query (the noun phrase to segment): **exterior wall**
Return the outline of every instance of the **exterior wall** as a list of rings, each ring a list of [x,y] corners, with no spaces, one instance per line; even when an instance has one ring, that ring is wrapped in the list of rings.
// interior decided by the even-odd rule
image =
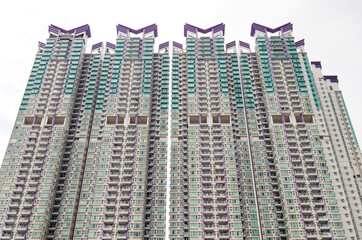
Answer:
[[[165,220],[166,170],[168,87],[168,78],[169,58],[167,54],[153,54],[154,38],[129,37],[127,38],[118,38],[114,54],[106,53],[104,56],[90,140],[89,153],[87,157],[74,237],[76,239],[88,238],[95,239],[155,239],[164,237]]]
[[[55,195],[61,190],[64,183],[64,179],[59,178],[64,168],[63,156],[69,129],[69,125],[78,86],[86,40],[86,36],[79,36],[75,34],[66,34],[51,34],[45,46],[40,46],[34,65],[23,99],[9,145],[8,152],[3,163],[1,176],[4,183],[1,190],[4,204],[1,219],[2,238],[7,239],[19,238],[44,239],[48,231],[54,207]],[[55,187],[57,183],[59,187]]]
[[[155,49],[156,24],[136,30],[118,24],[116,44],[94,44],[90,53],[85,53],[87,39],[91,36],[88,24],[68,31],[51,25],[46,44],[40,44],[0,172],[0,239],[144,239],[148,240],[229,239],[283,239],[359,239],[362,235],[361,194],[361,154],[336,76],[323,76],[319,62],[310,63],[302,41],[295,42],[290,23],[274,29],[253,23],[251,35],[255,37],[255,53],[247,43],[224,43],[225,25],[221,24],[204,30],[186,23],[184,31],[186,47],[174,42],[170,55],[168,42],[160,44],[158,53]],[[172,62],[170,87],[170,56]]]
[[[145,239],[163,239],[165,234],[165,216],[168,102],[169,57],[167,52],[154,53],[154,36],[149,36],[150,31],[144,33],[142,38],[129,36],[134,30],[126,28],[127,36],[119,37],[115,46],[108,43],[104,52],[101,43],[93,46],[90,54],[84,53],[89,30],[82,27],[67,31],[51,25],[49,38],[46,44],[40,44],[39,49],[9,145],[8,153],[5,158],[0,177],[3,184],[0,194],[2,239]]]
[[[318,84],[314,77],[306,54],[300,44],[295,42],[289,28],[281,29],[279,36],[269,35],[267,31],[255,31],[256,49],[255,53],[240,51],[234,46],[234,53],[219,51],[223,46],[223,38],[208,37],[206,31],[193,26],[185,26],[186,46],[185,53],[176,48],[173,55],[172,90],[173,88],[171,137],[171,177],[170,230],[170,239],[196,238],[207,238],[220,239],[224,238],[271,239],[358,239],[353,229],[347,231],[345,226],[352,222],[352,218],[342,214],[346,209],[336,193],[334,180],[338,181],[330,166],[328,134],[322,115],[324,105]],[[228,215],[225,227],[218,227],[223,202],[213,195],[219,186],[216,164],[224,159],[224,163],[219,166],[226,185],[230,190],[225,199],[229,203],[240,203],[240,208],[228,207]],[[350,149],[353,161],[360,156],[347,114],[343,117],[344,130],[349,134],[347,146],[354,144]],[[230,124],[218,122],[217,117],[230,116]],[[347,111],[339,94],[338,111]],[[215,155],[215,146],[221,146],[222,156]],[[358,189],[352,189],[348,194],[355,194],[354,200],[358,200]],[[356,161],[355,179],[359,176],[358,160]],[[214,143],[215,139],[221,140],[220,145]],[[233,45],[228,44],[226,48],[231,49]],[[220,123],[221,131],[215,123]],[[356,207],[355,215],[360,212]]]
[[[76,98],[74,102],[74,108],[70,123],[69,131],[66,144],[61,172],[59,176],[59,182],[56,187],[56,193],[52,213],[51,222],[49,226],[48,238],[53,236],[56,239],[68,239],[73,237],[75,222],[78,210],[78,205],[80,196],[85,163],[86,165],[86,157],[88,153],[89,139],[89,135],[92,125],[92,121],[94,113],[94,107],[98,89],[100,69],[102,58],[101,54],[86,54],[83,61],[82,71],[80,77],[79,85]]]
[[[174,52],[173,59],[173,71],[172,80],[173,98],[179,101],[172,101],[171,158],[171,176],[176,178],[171,178],[170,219],[170,239],[198,239],[202,238],[209,239],[237,239],[242,237],[242,217],[240,211],[240,200],[238,189],[233,132],[231,121],[230,95],[229,91],[223,38],[197,37],[195,38],[187,38],[187,52],[183,54]]]
[[[320,126],[326,135],[323,139],[324,150],[328,153],[326,156],[329,170],[331,173],[332,182],[340,212],[341,217],[345,231],[346,237],[350,239],[359,239],[361,235],[360,229],[361,223],[361,211],[358,206],[361,206],[360,187],[361,189],[361,155],[359,147],[354,135],[352,127],[349,118],[347,110],[344,103],[342,94],[338,86],[338,82],[330,80],[327,76],[323,77],[321,69],[312,65],[313,74],[316,84],[316,88],[320,97],[322,110],[319,115],[320,121]]]

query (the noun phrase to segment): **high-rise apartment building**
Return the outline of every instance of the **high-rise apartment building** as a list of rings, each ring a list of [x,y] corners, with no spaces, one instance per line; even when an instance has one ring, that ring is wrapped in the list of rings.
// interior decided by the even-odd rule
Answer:
[[[40,43],[39,48],[0,173],[1,183],[1,239],[163,239],[165,232],[165,214],[168,106],[169,68],[168,43],[162,44],[156,53],[154,43],[158,27],[154,24],[136,31],[118,24],[117,29],[118,36],[115,45],[107,42],[105,46],[101,43],[93,45],[91,53],[85,53],[86,43],[91,34],[88,25],[67,31],[52,25],[48,28],[50,35],[46,44]]]
[[[361,155],[338,84],[337,76],[322,76],[320,62],[310,62],[304,49],[304,40],[296,41],[292,35],[292,24],[288,24],[272,29],[258,24],[252,24],[251,35],[255,37],[255,52],[251,52],[249,44],[241,41],[224,44],[225,25],[221,24],[207,29],[202,29],[188,24],[184,25],[185,47],[178,43],[173,43],[172,69],[171,140],[170,221],[170,239],[296,239],[362,239],[362,214],[360,190],[361,184]]]
[[[309,62],[303,40],[296,42],[292,34],[293,25],[289,23],[274,29],[257,24],[252,25],[251,34],[255,39],[255,51],[251,51],[249,44],[241,41],[225,43],[225,25],[221,24],[205,29],[187,24],[183,27],[187,46],[176,42],[154,45],[158,33],[156,24],[136,30],[118,24],[116,43],[99,43],[92,46],[90,53],[86,53],[86,44],[91,35],[88,24],[68,31],[51,25],[46,43],[39,43],[39,47],[0,172],[0,239],[146,239],[150,240],[227,239],[265,240],[280,239],[362,239],[361,168],[361,154],[336,76],[323,76],[321,62]]]

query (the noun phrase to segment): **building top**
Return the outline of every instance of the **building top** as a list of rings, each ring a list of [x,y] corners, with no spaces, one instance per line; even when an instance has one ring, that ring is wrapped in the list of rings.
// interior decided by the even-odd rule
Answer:
[[[234,47],[235,47],[236,43],[237,42],[233,41],[226,44],[226,49],[228,49]]]
[[[169,41],[165,42],[161,44],[159,44],[159,51],[166,48],[166,50],[169,46],[169,42],[167,42]]]
[[[120,24],[118,24],[117,27],[117,35],[122,34],[123,32],[123,36],[128,36],[129,33],[137,34],[142,33],[146,34],[151,33],[153,33],[153,37],[157,37],[158,35],[157,25],[155,24],[150,25],[146,27],[142,28],[136,30],[125,26]]]
[[[226,35],[225,34],[225,24],[221,23],[219,24],[206,29],[203,29],[186,23],[184,26],[184,36],[187,37],[188,37],[188,32],[195,33],[204,33],[202,34],[210,33],[210,32],[214,33],[214,34],[222,31],[222,36]]]
[[[241,41],[239,41],[239,44],[240,46],[250,50],[250,45],[248,43]]]
[[[177,42],[173,41],[173,46],[178,48],[183,49],[183,45]]]
[[[114,50],[116,49],[116,45],[112,43],[108,42],[106,42],[106,47]]]
[[[70,29],[72,30],[66,30],[51,24],[48,29],[49,33],[59,34],[58,33],[60,32],[66,34],[79,34],[85,32],[89,39],[91,37],[90,26],[87,24],[84,25],[76,28]]]
[[[322,66],[320,61],[311,61],[311,64],[315,66],[317,68],[323,69],[322,68]]]
[[[38,41],[38,47],[43,48],[45,48],[46,44],[42,42]]]
[[[295,46],[298,47],[306,45],[305,44],[305,40],[303,39],[301,40],[300,40],[296,42],[295,41]]]
[[[275,33],[279,31],[287,32],[288,31],[292,31],[293,29],[293,24],[289,22],[289,23],[283,25],[273,29],[256,23],[253,23],[251,29],[251,36],[254,37],[256,31],[259,31],[264,33],[267,32],[271,33]]]
[[[92,50],[91,48],[92,51],[98,48],[101,48],[103,46],[103,42],[99,42],[99,43],[92,45]]]
[[[172,43],[172,47],[174,48],[172,48],[174,53],[182,53],[183,51],[183,45],[177,42],[173,41]]]
[[[328,80],[333,83],[338,83],[338,77],[335,75],[327,75],[323,76],[325,80]]]

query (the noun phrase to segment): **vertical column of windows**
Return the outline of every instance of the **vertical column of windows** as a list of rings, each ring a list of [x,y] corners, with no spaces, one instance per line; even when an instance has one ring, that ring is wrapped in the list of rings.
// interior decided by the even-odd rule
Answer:
[[[320,70],[312,68],[314,78],[317,91],[320,99],[322,112],[316,115],[316,122],[318,125],[318,132],[314,130],[314,138],[318,141],[315,141],[315,145],[319,147],[321,146],[324,154],[318,157],[321,166],[325,161],[325,164],[331,174],[323,179],[321,180],[328,181],[332,184],[333,190],[326,191],[327,194],[323,203],[327,212],[328,225],[330,230],[330,234],[337,239],[342,237],[342,235],[351,239],[356,238],[357,233],[352,230],[356,220],[351,214],[351,208],[343,207],[338,207],[346,204],[350,205],[345,183],[343,179],[346,169],[342,167],[343,162],[338,161],[339,156],[338,151],[339,144],[334,143],[336,135],[335,134],[336,129],[333,129],[332,125],[335,121],[334,116],[331,112],[332,107],[330,103],[328,95],[329,90],[328,81],[324,80]],[[333,213],[330,214],[330,209],[333,209]],[[324,188],[324,183],[320,185]]]
[[[50,218],[55,192],[64,190],[52,187],[57,183],[61,184],[65,183],[59,179],[59,172],[66,170],[60,168],[63,152],[63,148],[68,128],[70,115],[72,111],[72,106],[64,103],[74,98],[75,94],[63,95],[63,90],[66,86],[69,76],[67,75],[72,67],[72,52],[75,41],[75,34],[71,37],[60,37],[53,49],[53,56],[52,61],[48,65],[50,69],[54,67],[53,74],[46,75],[52,79],[48,82],[50,87],[48,104],[45,110],[46,116],[44,123],[44,127],[38,147],[37,157],[43,157],[43,162],[39,170],[35,164],[32,169],[32,174],[39,173],[38,183],[43,183],[35,188],[34,194],[36,199],[31,206],[34,211],[30,211],[29,216],[30,219],[37,218],[43,218],[43,226],[49,226]],[[41,238],[46,234],[48,229],[44,227],[39,232],[39,225],[28,224],[26,229],[28,237]],[[75,66],[75,71],[79,72],[79,67]],[[79,55],[78,60],[83,57]]]
[[[117,133],[112,125],[107,126],[107,115],[113,116],[115,111],[114,108],[116,99],[115,94],[111,89],[114,89],[111,83],[112,79],[114,60],[115,56],[107,49],[103,57],[103,61],[99,68],[99,85],[97,85],[92,106],[93,112],[93,117],[88,120],[92,123],[89,132],[89,140],[87,154],[85,161],[84,171],[81,186],[77,216],[74,232],[74,239],[80,239],[84,236],[97,239],[112,232],[113,228],[108,225],[109,221],[113,222],[115,204],[111,204],[114,199],[114,193],[119,188],[113,186],[118,184],[114,179],[118,177],[116,169],[112,168],[113,164],[112,159],[118,153],[112,150],[113,138]],[[87,95],[87,102],[93,94]],[[91,75],[95,74],[92,68]],[[84,108],[89,109],[88,104]],[[111,130],[115,131],[114,135]]]
[[[151,106],[150,117],[150,125],[149,160],[147,189],[146,212],[145,237],[148,237],[156,239],[158,238],[162,239],[165,235],[165,215],[166,211],[165,207],[166,191],[166,162],[167,156],[166,152],[167,142],[167,128],[168,90],[169,68],[169,57],[167,53],[154,55],[153,61],[152,90]]]
[[[264,223],[262,227],[263,235],[267,239],[276,239],[280,238],[278,222],[276,221],[277,209],[275,204],[274,193],[275,190],[272,183],[272,175],[275,175],[275,171],[274,164],[270,164],[270,160],[274,161],[271,145],[269,128],[264,101],[266,91],[263,91],[257,59],[255,54],[249,54],[247,57],[246,54],[241,54],[242,75],[243,77],[245,89],[251,91],[245,95],[252,94],[247,102],[247,108],[250,130],[250,134],[253,140],[252,148],[254,162],[255,176],[255,182],[259,191],[257,191],[259,209],[261,221]],[[249,101],[253,101],[255,103],[250,105]]]
[[[215,156],[212,159],[215,169],[213,179],[216,186],[216,203],[217,207],[216,212],[219,212],[215,217],[216,228],[218,229],[218,235],[221,239],[225,238],[236,239],[242,237],[243,233],[241,216],[242,208],[238,191],[239,189],[239,184],[237,180],[237,162],[234,142],[235,134],[232,128],[231,116],[233,113],[231,105],[234,98],[234,92],[229,91],[228,67],[224,47],[224,38],[213,38],[215,50],[216,64],[218,72],[216,79],[212,77],[212,69],[208,74],[208,82],[211,87],[215,83],[217,87],[217,96],[219,99],[219,106],[215,109],[211,108],[211,115],[219,118],[213,118],[213,123],[210,134],[214,136],[211,140]],[[226,216],[222,214],[219,210],[223,208],[225,203],[227,210]],[[220,194],[220,189],[225,189],[225,199]],[[211,107],[214,103],[211,96],[215,95],[210,92]],[[218,134],[218,129],[221,129],[221,135]],[[228,221],[223,218],[227,217]],[[222,153],[222,155],[217,154]]]
[[[260,154],[255,154],[254,151],[260,149],[253,147],[258,144],[255,140],[258,133],[257,117],[255,109],[255,104],[249,67],[248,58],[247,54],[241,52],[239,59],[240,80],[243,97],[243,102],[244,120],[246,128],[245,134],[242,139],[243,150],[248,150],[244,155],[248,159],[243,161],[249,171],[245,173],[245,180],[246,186],[243,188],[247,191],[243,194],[246,196],[244,200],[246,211],[251,214],[246,215],[246,227],[245,233],[251,237],[256,237],[261,238],[262,234],[260,210],[258,196],[257,186],[256,161],[254,162],[255,156],[260,156]]]
[[[48,40],[44,48],[39,48],[23,98],[9,143],[0,172],[0,181],[2,185],[0,193],[0,204],[2,237],[9,237],[15,235],[24,236],[29,218],[25,215],[20,217],[21,221],[21,226],[16,228],[20,229],[15,232],[18,218],[21,213],[28,214],[31,203],[26,202],[26,206],[22,207],[24,201],[23,198],[27,195],[31,196],[31,193],[24,192],[27,188],[28,183],[34,186],[37,182],[35,180],[28,181],[30,168],[35,164],[34,157],[41,132],[41,123],[44,113],[46,101],[46,97],[39,93],[40,91],[54,41]],[[36,98],[42,96],[41,104]],[[35,163],[40,164],[40,160]]]
[[[77,95],[74,102],[74,108],[70,124],[67,142],[65,146],[65,151],[62,166],[62,168],[67,168],[67,172],[60,172],[60,179],[65,180],[63,186],[63,192],[56,194],[52,219],[49,229],[48,238],[54,238],[54,234],[56,239],[73,238],[76,219],[80,205],[84,205],[84,201],[79,200],[82,188],[86,160],[89,153],[90,157],[94,152],[88,153],[89,136],[92,124],[96,95],[98,87],[101,64],[101,54],[87,54],[82,62],[82,69]]]
[[[321,109],[320,101],[319,98],[315,83],[314,79],[313,74],[310,67],[307,55],[306,53],[302,53],[301,55],[302,59],[300,59],[300,62],[303,62],[305,72],[306,72],[309,83],[310,88],[312,92],[313,99],[317,110]]]
[[[273,95],[267,96],[271,102],[268,102],[268,107],[274,107],[275,111],[274,114],[281,114],[281,126],[273,126],[271,129],[274,136],[284,144],[279,143],[273,139],[273,145],[275,152],[277,174],[281,177],[278,178],[283,181],[279,186],[279,196],[284,205],[282,205],[284,212],[280,213],[277,213],[277,218],[286,218],[286,231],[281,231],[280,236],[285,238],[289,234],[295,238],[303,238],[308,233],[300,230],[303,226],[305,230],[305,225],[303,221],[306,218],[301,213],[301,204],[302,198],[308,198],[308,192],[303,188],[298,192],[297,177],[304,179],[304,173],[299,168],[295,170],[291,157],[297,157],[299,153],[293,149],[294,140],[296,140],[293,126],[290,122],[290,99],[294,97],[294,98],[298,99],[298,93],[293,96],[288,94],[284,81],[283,63],[288,61],[281,37],[269,37],[266,34],[265,41],[268,48],[271,64],[272,76],[275,82],[276,92],[273,98],[269,98]],[[315,235],[315,232],[310,232],[309,235]],[[277,122],[273,120],[273,124]]]
[[[250,170],[250,164],[248,156],[249,156],[247,148],[240,147],[243,143],[242,138],[246,133],[245,117],[244,113],[243,94],[241,86],[237,55],[236,53],[227,54],[226,64],[228,71],[228,77],[230,97],[231,117],[231,122],[234,136],[233,141],[234,139],[235,162],[239,193],[234,192],[232,195],[238,196],[240,208],[240,217],[236,214],[231,218],[238,222],[233,223],[235,230],[235,237],[242,237],[250,232],[246,229],[252,226],[247,220],[250,215],[247,207],[249,203],[248,199],[251,194],[248,194],[249,188],[244,185],[251,184],[249,180],[247,182],[245,172]]]
[[[187,68],[185,54],[173,52],[172,69],[172,99],[171,106],[172,112],[171,119],[172,123],[171,128],[171,171],[170,194],[170,239],[175,240],[179,240],[184,239],[184,232],[188,234],[188,220],[190,219],[184,217],[184,208],[188,209],[188,203],[184,198],[184,193],[188,193],[188,171],[187,164],[188,160],[187,147],[187,100],[187,87],[184,83],[186,80],[186,66]]]
[[[201,152],[199,147],[200,135],[200,117],[201,119],[199,104],[197,100],[197,67],[197,59],[198,55],[202,56],[208,53],[198,52],[198,38],[187,38],[187,90],[187,105],[188,115],[193,115],[193,126],[189,123],[187,134],[187,142],[188,158],[186,163],[188,171],[188,186],[185,186],[184,198],[185,204],[189,205],[184,207],[184,218],[188,220],[187,225],[189,230],[185,229],[184,236],[193,239],[198,239],[205,236],[203,225],[203,214],[200,213],[207,211],[203,207],[201,196],[205,194],[199,190],[203,190],[202,179],[200,175],[201,172],[202,162],[200,158]]]

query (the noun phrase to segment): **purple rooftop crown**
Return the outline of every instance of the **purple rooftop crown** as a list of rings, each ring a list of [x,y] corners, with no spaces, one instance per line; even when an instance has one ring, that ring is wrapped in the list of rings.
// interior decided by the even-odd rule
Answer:
[[[230,42],[226,44],[226,49],[232,48],[232,47],[236,46],[236,42],[234,41]]]
[[[109,48],[110,48],[114,50],[116,49],[116,45],[112,43],[108,42],[106,42],[106,47]]]
[[[250,49],[250,44],[247,43],[242,41],[239,41],[239,45],[242,47],[249,49]]]
[[[51,24],[48,29],[49,33],[51,33],[58,34],[59,32],[64,33],[74,34],[74,33],[78,34],[83,32],[87,33],[86,34],[89,38],[91,37],[90,26],[87,24],[84,25],[76,28],[74,28],[70,30],[66,30]]]
[[[323,69],[322,68],[322,66],[320,61],[311,61],[311,64],[315,66],[317,68]]]
[[[291,30],[292,32],[293,28],[293,24],[289,22],[289,23],[283,25],[279,27],[273,29],[256,23],[253,23],[251,29],[251,36],[254,37],[255,33],[255,31],[265,32],[266,31],[271,33],[275,33],[276,32],[281,31],[285,32]]]
[[[93,51],[95,49],[99,48],[103,46],[103,42],[99,42],[99,43],[92,45],[91,51],[92,50]]]
[[[335,75],[325,75],[323,76],[325,80],[328,80],[333,83],[338,83],[338,77]]]
[[[295,41],[295,46],[298,47],[306,45],[305,44],[305,40],[303,39],[301,40],[300,40],[296,42]]]
[[[169,47],[169,42],[167,42],[169,41],[165,42],[159,45],[159,50],[164,48]]]
[[[45,48],[46,44],[42,42],[38,41],[38,47],[43,48]]]
[[[183,45],[177,42],[173,41],[173,46],[182,50],[183,49]]]
[[[155,24],[150,25],[146,27],[136,30],[125,26],[120,24],[118,24],[117,27],[117,35],[120,32],[127,34],[128,32],[136,34],[142,33],[144,32],[146,34],[150,32],[154,32],[154,37],[156,37],[158,36],[157,25]]]
[[[194,33],[199,32],[204,34],[214,31],[212,32],[217,32],[222,31],[224,37],[225,33],[225,24],[221,23],[219,24],[214,26],[206,29],[203,29],[189,24],[185,24],[184,27],[184,36],[187,37],[187,32],[189,31]]]

